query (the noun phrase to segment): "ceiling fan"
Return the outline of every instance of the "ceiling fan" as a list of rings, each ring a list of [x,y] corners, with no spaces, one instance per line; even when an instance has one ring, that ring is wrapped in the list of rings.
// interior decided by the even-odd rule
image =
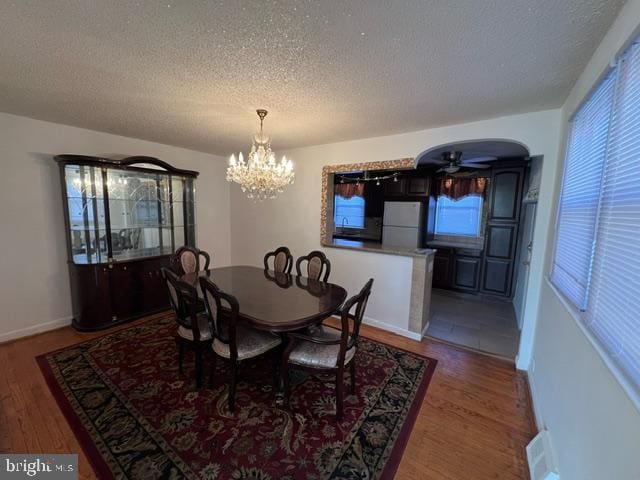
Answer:
[[[453,174],[457,172],[462,168],[481,169],[491,168],[489,164],[477,163],[479,162],[496,160],[498,157],[488,156],[481,156],[465,158],[463,160],[463,153],[459,151],[453,151],[449,152],[443,152],[440,158],[430,158],[427,163],[438,166],[439,165],[443,166],[436,173],[443,172],[449,174]]]

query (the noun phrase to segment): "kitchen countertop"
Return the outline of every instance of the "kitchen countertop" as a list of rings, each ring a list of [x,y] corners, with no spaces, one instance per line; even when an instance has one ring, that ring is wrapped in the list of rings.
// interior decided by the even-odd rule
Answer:
[[[366,235],[362,235],[344,234],[334,233],[332,238],[337,239],[352,240],[370,242],[381,242],[381,236]]]
[[[331,248],[338,248],[363,251],[386,254],[414,257],[423,257],[435,254],[435,250],[428,248],[409,248],[392,246],[374,242],[368,242],[355,240],[337,239],[333,239],[332,241],[323,243],[323,246]]]
[[[428,247],[437,248],[439,247],[444,248],[455,248],[471,250],[483,250],[483,244],[473,244],[461,242],[443,241],[434,240],[427,242]]]

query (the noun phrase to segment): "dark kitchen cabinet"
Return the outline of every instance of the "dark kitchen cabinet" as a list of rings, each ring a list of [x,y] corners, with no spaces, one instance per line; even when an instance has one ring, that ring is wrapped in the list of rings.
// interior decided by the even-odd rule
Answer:
[[[423,176],[419,177],[411,177],[407,179],[406,184],[406,193],[409,195],[428,195],[430,186],[430,179],[426,177]]]
[[[524,175],[524,166],[506,166],[492,169],[491,185],[488,198],[490,202],[489,215],[485,231],[485,254],[482,265],[481,273],[480,290],[485,293],[507,297],[511,296],[517,246],[517,240]]]
[[[98,330],[167,308],[169,304],[160,273],[161,268],[171,266],[174,250],[183,245],[195,246],[195,182],[198,172],[177,169],[159,159],[148,157],[131,157],[121,160],[75,155],[60,155],[55,158],[60,167],[64,206],[74,327],[84,331]]]
[[[454,273],[454,281],[453,286],[457,289],[473,291],[477,291],[479,286],[479,278],[481,263],[481,258],[475,257],[470,257],[455,255]]]
[[[506,296],[510,296],[512,271],[513,267],[513,262],[509,260],[504,260],[492,258],[486,258],[484,263],[483,276],[483,291],[496,295]]]
[[[388,179],[384,181],[384,192],[386,196],[405,196],[405,188],[406,178],[397,178],[397,182],[392,179]]]
[[[486,226],[486,248],[487,256],[495,258],[508,259],[513,258],[515,251],[516,235],[517,225],[513,224],[497,224],[493,223]]]
[[[516,222],[519,220],[520,204],[523,184],[524,170],[523,166],[514,168],[502,168],[493,170],[491,185],[491,215],[490,219],[498,221],[512,221]]]
[[[411,197],[422,197],[430,195],[431,179],[430,174],[420,171],[417,173],[405,174],[397,178],[397,182],[392,179],[386,179],[384,182],[384,192],[385,196],[400,197],[400,196]]]
[[[384,210],[384,187],[381,185],[376,185],[375,182],[366,182],[364,186],[365,212],[365,217],[382,217]]]
[[[453,267],[453,251],[450,249],[444,249],[438,248],[434,256],[432,284],[434,288],[442,288],[447,289],[452,287]]]

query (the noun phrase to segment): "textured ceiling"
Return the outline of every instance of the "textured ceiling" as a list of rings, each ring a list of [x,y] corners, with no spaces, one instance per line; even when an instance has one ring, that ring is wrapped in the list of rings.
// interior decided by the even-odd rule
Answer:
[[[502,115],[558,107],[613,20],[624,0],[428,0],[212,1],[0,0],[0,111],[225,155],[247,147],[258,124],[255,108],[266,107],[270,112],[264,124],[276,151],[285,148],[396,133]]]

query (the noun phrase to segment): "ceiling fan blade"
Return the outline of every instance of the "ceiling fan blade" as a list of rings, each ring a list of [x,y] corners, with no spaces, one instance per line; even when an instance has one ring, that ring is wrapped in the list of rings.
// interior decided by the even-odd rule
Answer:
[[[436,169],[436,173],[444,172],[446,170],[443,168],[441,168],[437,170]]]
[[[493,156],[477,156],[473,157],[467,157],[462,160],[462,164],[473,163],[489,161],[493,161],[497,160],[497,157]]]
[[[430,158],[425,162],[426,164],[437,165],[447,165],[449,162],[440,158]]]
[[[456,178],[465,178],[472,177],[476,176],[476,173],[472,171],[468,171],[470,172],[459,172],[452,174],[451,175]]]
[[[478,163],[468,162],[470,163],[464,163],[460,165],[463,167],[478,169],[486,169],[491,167],[491,165],[484,164]]]

